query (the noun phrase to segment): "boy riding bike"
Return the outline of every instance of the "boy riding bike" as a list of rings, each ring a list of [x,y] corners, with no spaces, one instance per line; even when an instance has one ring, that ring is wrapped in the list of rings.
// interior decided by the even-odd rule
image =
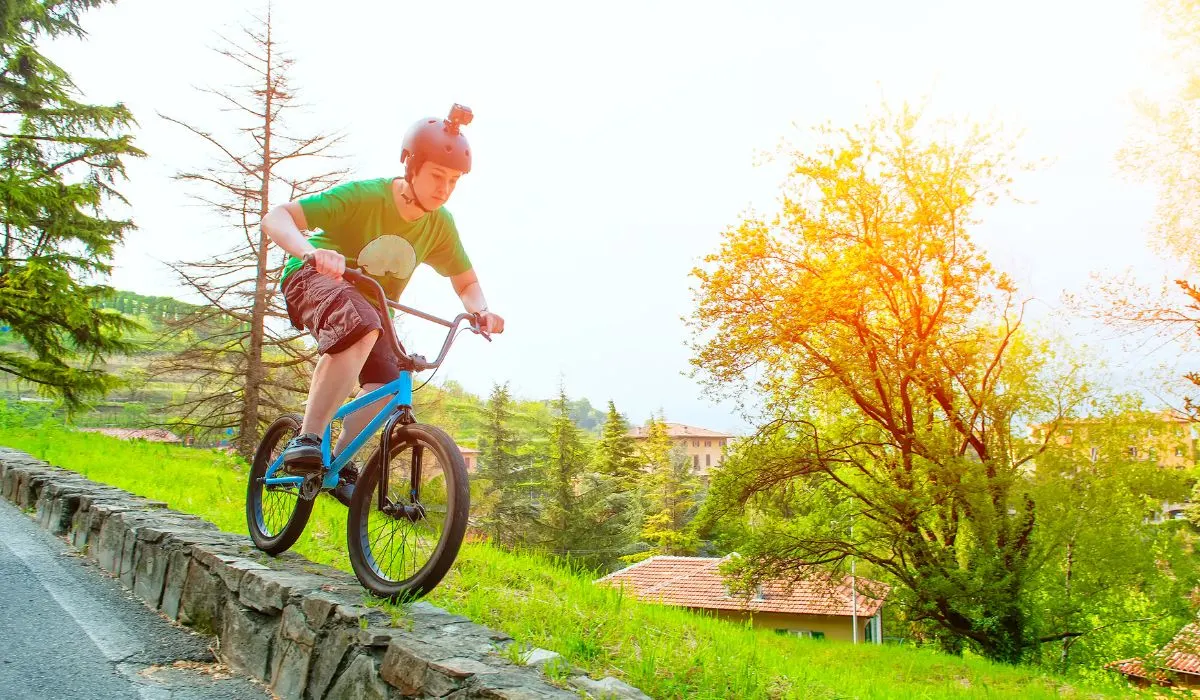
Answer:
[[[474,118],[469,109],[455,104],[447,119],[425,118],[412,125],[403,139],[401,157],[405,177],[346,182],[323,192],[273,208],[261,222],[264,233],[291,255],[284,267],[281,285],[291,323],[298,329],[307,328],[317,340],[319,357],[312,379],[300,434],[288,443],[283,453],[284,469],[303,476],[322,470],[320,433],[359,383],[360,396],[400,377],[399,360],[387,343],[378,342],[384,323],[391,322],[355,286],[342,278],[348,262],[377,280],[393,301],[398,299],[418,264],[426,263],[451,282],[466,311],[475,314],[483,331],[501,334],[505,320],[489,310],[480,285],[449,212],[444,207],[460,176],[471,171],[471,151],[460,129]],[[387,403],[385,398],[346,417],[334,453],[349,443]],[[334,496],[348,505],[357,471],[348,466]],[[304,257],[311,256],[313,265],[304,265]],[[306,238],[303,231],[321,230]]]

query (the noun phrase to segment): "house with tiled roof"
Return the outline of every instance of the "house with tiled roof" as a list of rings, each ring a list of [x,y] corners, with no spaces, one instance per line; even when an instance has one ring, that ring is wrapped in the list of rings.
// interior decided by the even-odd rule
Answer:
[[[124,440],[143,440],[151,442],[176,443],[183,442],[179,436],[168,430],[156,428],[139,429],[127,428],[109,428],[79,428],[83,432],[93,432]]]
[[[724,449],[731,439],[736,439],[735,435],[677,423],[664,423],[668,435],[677,446],[681,447],[692,461],[693,471],[700,476],[706,476],[711,467],[720,465],[724,458]],[[636,443],[648,439],[648,427],[640,426],[629,429],[628,434]]]
[[[1143,659],[1138,658],[1121,660],[1107,664],[1106,668],[1119,672],[1142,687],[1154,685],[1193,688],[1200,687],[1200,624],[1193,623],[1186,626],[1167,644],[1154,654]]]
[[[882,638],[881,611],[889,589],[885,584],[859,577],[846,576],[836,580],[824,574],[794,582],[766,582],[750,595],[734,594],[718,568],[728,558],[655,556],[597,580],[598,585],[621,587],[640,600],[708,612],[720,618],[741,622],[750,621],[754,626],[772,629],[781,634],[852,641],[880,643]]]

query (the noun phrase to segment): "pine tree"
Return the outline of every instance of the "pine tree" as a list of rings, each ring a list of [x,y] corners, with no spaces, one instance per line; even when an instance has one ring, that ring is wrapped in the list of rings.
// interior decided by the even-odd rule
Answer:
[[[548,428],[543,473],[545,481],[546,504],[539,522],[543,546],[554,554],[580,563],[587,567],[604,569],[621,556],[630,553],[634,548],[641,513],[636,494],[623,491],[619,482],[611,476],[587,471],[591,461],[584,433],[572,418],[573,404],[568,400],[565,389],[560,389],[560,396],[553,403],[553,418]]]
[[[621,486],[623,490],[634,490],[642,474],[641,463],[638,458],[635,442],[629,434],[629,426],[626,420],[616,409],[614,402],[610,400],[608,404],[608,412],[595,453],[594,466],[597,472],[615,479]]]
[[[64,36],[84,37],[78,18],[83,11],[102,4],[102,0],[17,0],[0,3],[0,119],[0,322],[23,340],[32,354],[0,351],[0,371],[37,384],[42,392],[62,398],[71,409],[114,388],[120,381],[103,369],[104,356],[133,350],[122,336],[136,325],[100,305],[112,289],[95,281],[110,273],[112,254],[133,222],[106,218],[102,207],[113,200],[124,201],[113,186],[125,174],[123,158],[144,156],[125,132],[135,121],[125,105],[97,106],[77,101],[78,92],[68,74],[36,50],[37,41]]]
[[[478,510],[481,525],[490,538],[497,544],[510,547],[524,543],[527,539],[531,524],[535,519],[535,494],[531,494],[528,481],[529,471],[522,463],[515,434],[511,426],[514,412],[513,401],[506,383],[494,385],[486,406],[486,423],[480,445],[479,473],[483,488]]]
[[[650,468],[645,487],[647,515],[643,523],[641,535],[653,548],[648,554],[688,555],[694,553],[699,545],[698,537],[688,527],[697,509],[698,481],[692,472],[691,462],[683,450],[673,445],[663,421],[652,417],[648,427],[648,435],[641,452],[642,462]]]

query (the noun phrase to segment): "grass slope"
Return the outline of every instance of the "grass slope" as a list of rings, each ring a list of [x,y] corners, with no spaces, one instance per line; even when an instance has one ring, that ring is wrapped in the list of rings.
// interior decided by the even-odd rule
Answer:
[[[637,602],[613,590],[594,587],[586,573],[573,571],[539,556],[509,553],[484,545],[467,545],[442,585],[430,597],[431,602],[509,634],[520,643],[554,650],[595,675],[614,674],[657,698],[717,699],[723,698],[1077,698],[1139,696],[1120,681],[1062,679],[1028,668],[999,666],[977,658],[961,659],[912,648],[862,645],[781,636],[681,610]],[[70,432],[62,428],[0,427],[0,444],[29,452],[35,457],[208,519],[226,531],[246,534],[244,518],[245,465],[222,453],[143,443],[126,443],[99,435]],[[322,496],[306,532],[294,549],[308,558],[350,571],[345,549],[345,511],[336,501]]]

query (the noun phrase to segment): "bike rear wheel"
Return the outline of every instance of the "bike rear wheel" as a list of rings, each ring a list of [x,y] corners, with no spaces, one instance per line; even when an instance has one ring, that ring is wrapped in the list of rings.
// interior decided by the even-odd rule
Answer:
[[[414,599],[425,595],[441,581],[457,557],[466,529],[469,510],[469,486],[463,457],[451,437],[438,428],[420,423],[397,427],[393,430],[382,509],[380,502],[380,487],[384,463],[380,448],[375,450],[358,480],[348,514],[348,548],[352,566],[361,583],[375,595],[395,601]]]
[[[271,555],[279,554],[290,548],[303,532],[313,508],[313,501],[301,498],[299,486],[291,484],[267,485],[261,482],[273,461],[279,457],[288,442],[300,432],[302,417],[293,413],[279,417],[269,426],[256,452],[250,473],[246,504],[247,523],[251,537],[257,547]],[[285,476],[281,468],[274,476]]]

